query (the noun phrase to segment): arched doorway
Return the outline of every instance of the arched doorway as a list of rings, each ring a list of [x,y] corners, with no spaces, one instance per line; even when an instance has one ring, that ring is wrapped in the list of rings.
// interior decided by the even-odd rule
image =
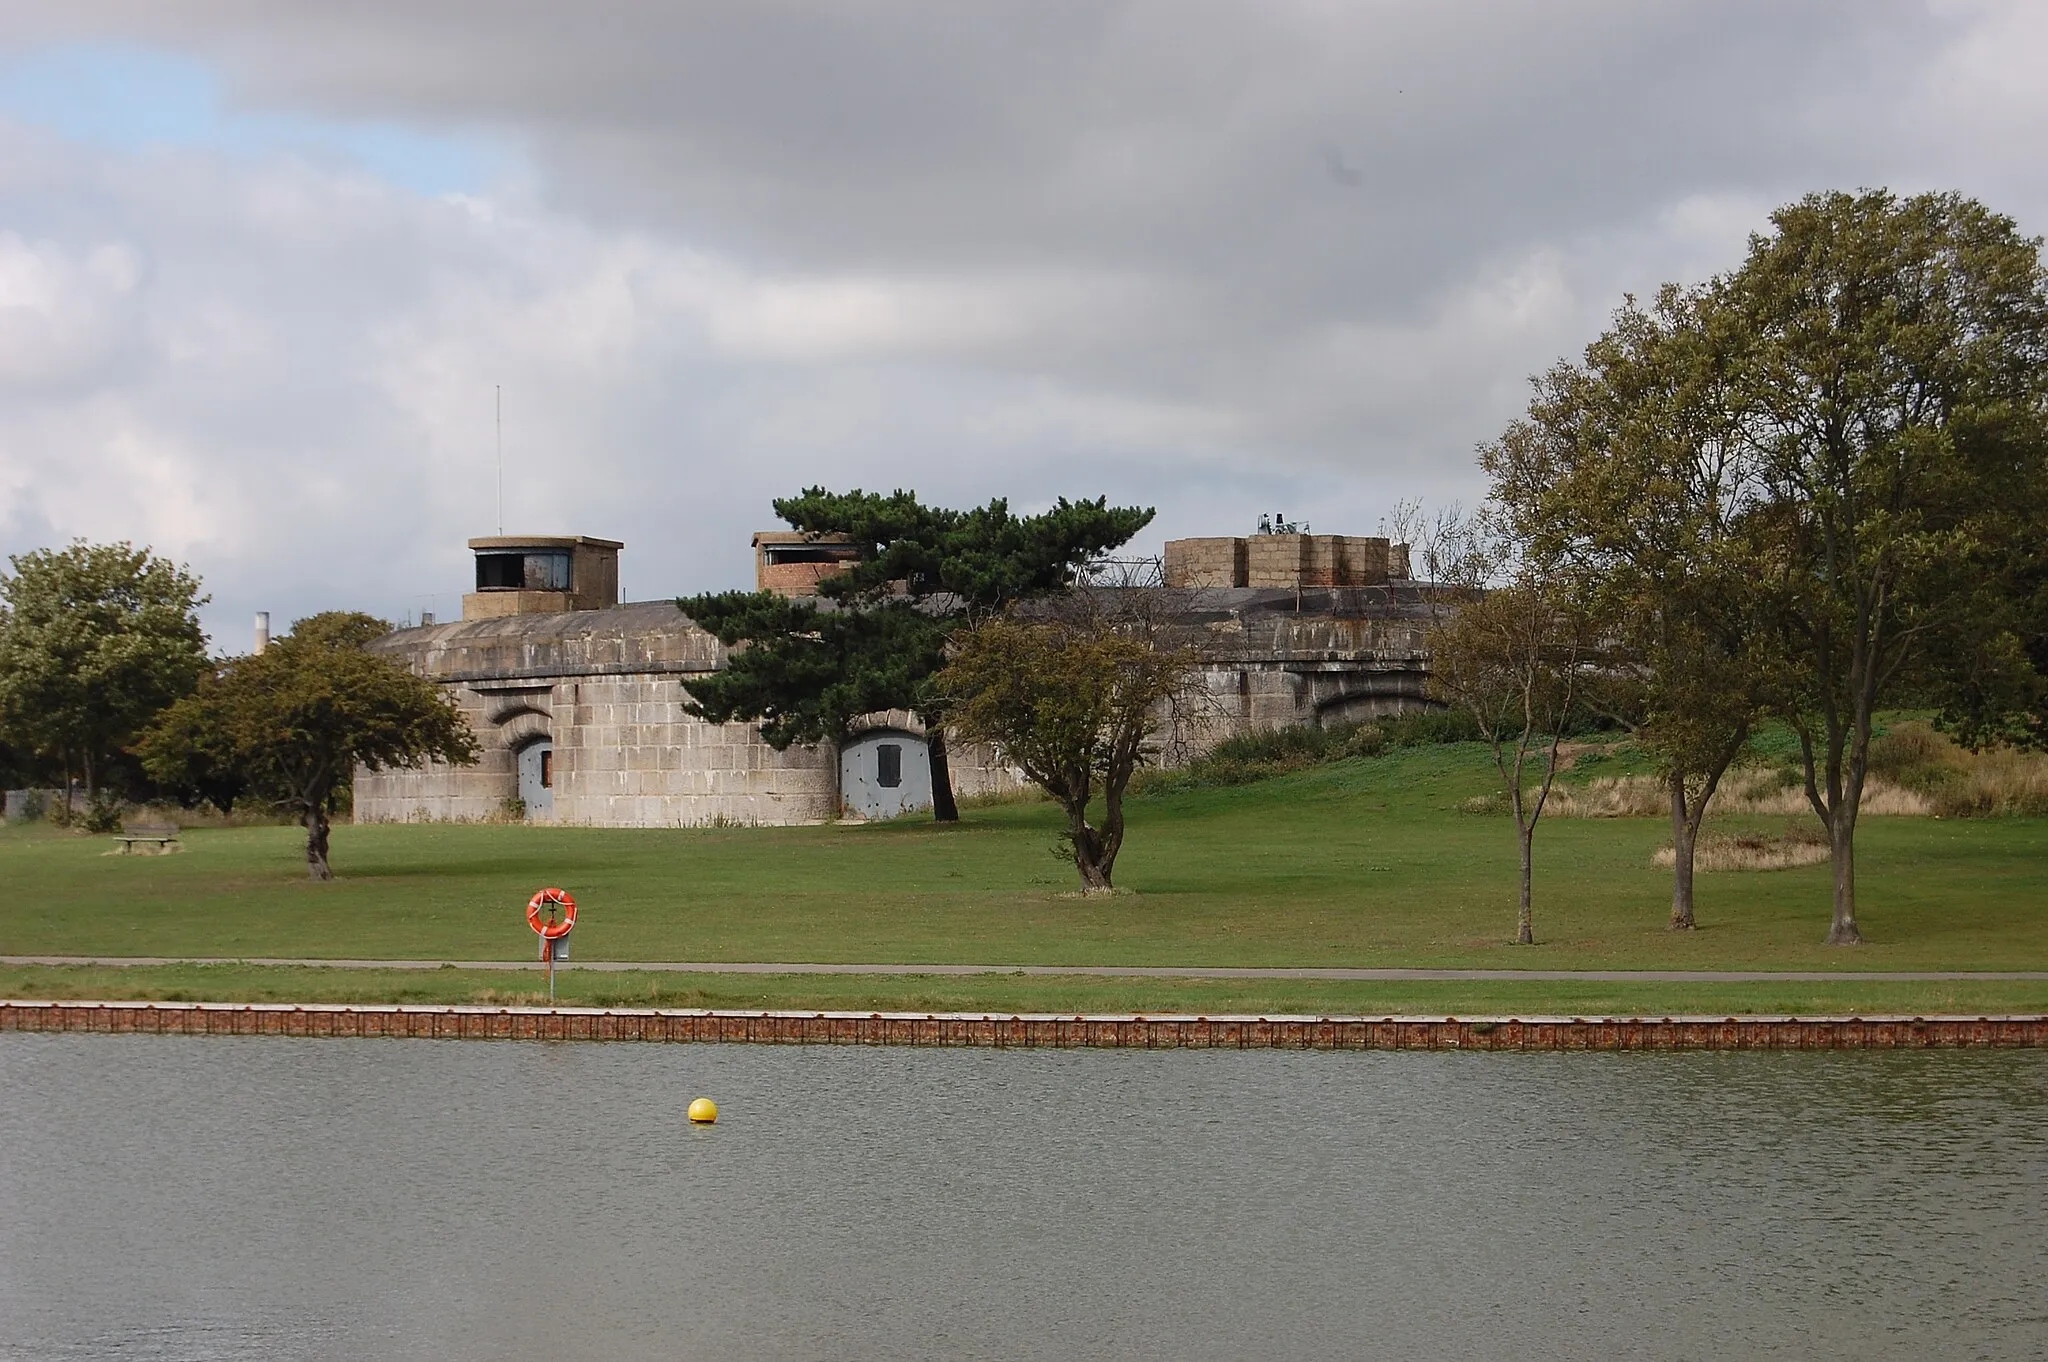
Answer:
[[[520,748],[517,753],[518,793],[528,819],[551,819],[553,812],[553,792],[554,778],[552,741],[543,737]]]

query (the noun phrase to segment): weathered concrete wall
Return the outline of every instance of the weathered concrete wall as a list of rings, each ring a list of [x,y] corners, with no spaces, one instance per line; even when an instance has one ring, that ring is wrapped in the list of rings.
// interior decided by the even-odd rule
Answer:
[[[358,822],[505,820],[518,791],[517,751],[539,738],[553,747],[553,823],[601,826],[695,826],[719,823],[779,825],[821,821],[839,813],[839,755],[827,746],[771,748],[751,723],[711,724],[685,712],[684,679],[712,673],[726,661],[724,648],[667,602],[608,610],[471,621],[400,631],[372,646],[406,659],[416,672],[444,684],[479,740],[480,760],[472,766],[356,772],[353,815]],[[1019,777],[984,750],[969,748],[954,755],[955,791],[965,795],[1016,789]],[[893,727],[923,728],[906,714]]]
[[[1185,622],[1175,640],[1192,643],[1204,656],[1203,685],[1208,700],[1184,742],[1183,755],[1195,755],[1228,738],[1256,731],[1306,725],[1328,726],[1428,708],[1426,636],[1438,591],[1401,584],[1374,588],[1328,588],[1300,591],[1218,590],[1189,593]]]
[[[553,822],[608,826],[690,826],[714,823],[783,824],[824,820],[840,812],[838,752],[823,746],[774,751],[751,724],[713,725],[685,713],[684,681],[724,666],[725,650],[667,602],[606,610],[468,621],[401,631],[374,645],[447,687],[478,737],[482,758],[472,767],[358,772],[353,805],[358,822],[504,819],[518,792],[517,750],[543,737],[553,746]],[[1180,733],[1161,735],[1168,760],[1185,759],[1237,734],[1298,725],[1348,722],[1427,706],[1425,634],[1431,618],[1431,588],[1400,585],[1268,590],[1238,588],[1190,591],[1178,597],[1169,640],[1191,644],[1202,653],[1205,702]],[[956,793],[964,797],[1011,792],[1023,784],[1020,775],[985,748],[965,747],[949,752]],[[925,733],[914,714],[871,715],[864,724]]]
[[[683,678],[710,673],[724,663],[724,650],[669,603],[606,610],[474,621],[401,631],[374,646],[406,658],[418,673],[444,683],[479,739],[482,760],[470,767],[357,773],[354,805],[357,822],[503,819],[517,792],[516,751],[540,737],[554,746],[553,822],[611,826],[689,826],[721,822],[779,824],[820,821],[837,811],[837,754],[817,747],[774,751],[750,724],[711,724],[684,712]]]

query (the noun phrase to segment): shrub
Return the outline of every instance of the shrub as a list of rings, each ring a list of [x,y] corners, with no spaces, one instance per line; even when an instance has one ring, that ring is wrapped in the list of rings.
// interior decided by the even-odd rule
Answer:
[[[1135,788],[1154,793],[1182,789],[1224,787],[1245,784],[1331,762],[1380,754],[1387,747],[1383,731],[1375,724],[1365,723],[1317,727],[1295,727],[1256,731],[1228,739],[1178,771],[1142,771]]]
[[[1389,747],[1412,747],[1485,741],[1475,717],[1462,709],[1436,709],[1410,712],[1383,718],[1378,723]]]
[[[82,816],[81,825],[84,831],[90,834],[111,834],[121,830],[124,801],[117,795],[103,788],[95,792]]]

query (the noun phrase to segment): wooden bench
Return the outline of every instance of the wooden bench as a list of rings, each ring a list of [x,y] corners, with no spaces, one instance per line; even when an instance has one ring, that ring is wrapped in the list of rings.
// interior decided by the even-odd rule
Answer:
[[[173,825],[139,825],[127,826],[114,839],[122,844],[122,854],[129,854],[136,843],[151,843],[160,851],[169,845],[177,843],[180,829]]]

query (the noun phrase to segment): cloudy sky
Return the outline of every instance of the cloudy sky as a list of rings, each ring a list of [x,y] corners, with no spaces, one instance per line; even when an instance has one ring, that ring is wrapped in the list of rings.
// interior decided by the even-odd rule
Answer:
[[[623,538],[625,592],[636,600],[751,583],[748,531],[774,525],[768,499],[806,485],[909,487],[942,504],[1101,495],[1160,509],[1146,539],[1250,531],[1260,511],[1282,511],[1323,531],[1371,533],[1399,499],[1474,499],[1473,448],[1520,409],[1528,374],[1589,340],[1624,294],[1730,266],[1773,206],[1817,188],[1957,188],[2048,231],[2048,7],[2035,0],[1380,2],[691,3],[380,0],[0,0],[0,554],[84,538],[146,541],[204,576],[217,647],[245,649],[251,610],[455,614],[470,571],[464,540],[499,526],[493,402],[502,388],[505,529]]]

